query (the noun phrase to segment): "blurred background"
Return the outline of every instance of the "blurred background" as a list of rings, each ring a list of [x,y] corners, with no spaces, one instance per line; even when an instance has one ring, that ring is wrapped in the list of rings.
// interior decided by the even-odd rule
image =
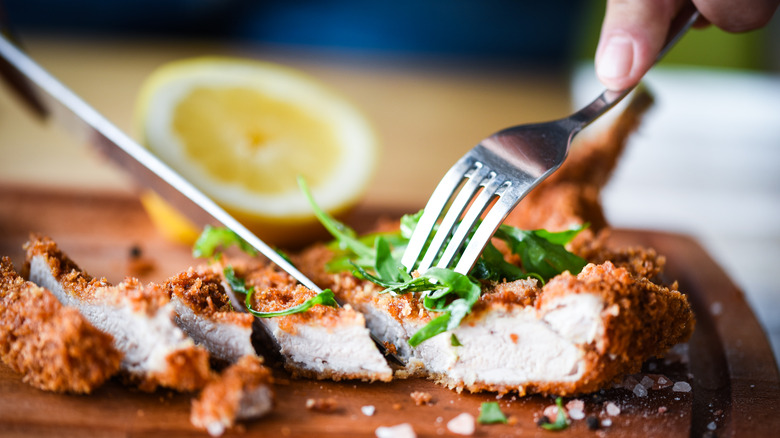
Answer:
[[[206,55],[227,55],[269,60],[297,67],[336,88],[363,109],[376,128],[385,152],[365,202],[416,209],[422,206],[445,169],[479,140],[502,127],[559,118],[594,98],[601,90],[593,72],[593,58],[605,2],[571,0],[527,1],[499,0],[398,0],[391,2],[328,0],[251,1],[247,0],[4,0],[5,13],[31,56],[129,134],[134,135],[133,108],[140,84],[157,66],[175,59]],[[780,18],[775,16],[768,27],[736,36],[713,28],[691,31],[646,80],[657,99],[656,106],[635,135],[603,197],[607,215],[615,226],[680,232],[695,237],[741,288],[772,340],[776,356],[780,357],[780,286],[774,275],[780,258]],[[62,189],[130,192],[132,186],[120,172],[96,158],[88,149],[57,130],[37,123],[5,92],[0,95],[0,184],[53,186]]]

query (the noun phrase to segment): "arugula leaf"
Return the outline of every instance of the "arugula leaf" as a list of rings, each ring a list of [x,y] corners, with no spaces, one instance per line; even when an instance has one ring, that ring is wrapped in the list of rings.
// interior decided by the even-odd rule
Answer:
[[[507,423],[507,418],[501,410],[497,402],[483,402],[480,408],[480,412],[479,416],[477,420],[479,424],[484,424]]]
[[[424,211],[425,210],[421,210],[414,214],[401,216],[400,225],[400,235],[408,241],[410,238],[419,221]]]
[[[370,259],[374,257],[375,254],[372,248],[362,242],[356,237],[356,233],[351,229],[331,216],[319,207],[315,201],[304,178],[299,176],[298,181],[299,186],[303,192],[314,211],[315,215],[323,225],[337,240],[341,249],[348,249],[355,253],[358,257]]]
[[[481,280],[498,282],[503,281],[512,281],[523,278],[527,278],[530,274],[525,273],[521,268],[506,261],[503,254],[491,243],[488,243],[479,259],[470,273],[474,277]]]
[[[408,344],[414,348],[424,341],[429,339],[437,335],[445,332],[450,322],[451,314],[446,313],[434,319],[427,324],[412,335],[408,341]]]
[[[399,268],[400,264],[394,259],[388,242],[383,237],[379,236],[376,239],[374,247],[375,247],[376,254],[374,267],[379,277],[387,281],[400,281],[401,276]]]
[[[252,314],[259,317],[267,318],[283,316],[306,312],[312,307],[316,305],[322,305],[337,308],[338,304],[335,299],[334,293],[330,289],[326,289],[301,304],[281,311],[271,312],[260,312],[256,311],[251,308],[251,297],[253,291],[247,294],[245,300],[245,304],[248,311]]]
[[[216,249],[219,247],[226,249],[232,245],[236,245],[245,252],[251,255],[256,255],[258,251],[246,242],[232,230],[224,227],[214,227],[210,225],[206,225],[203,231],[193,246],[193,257],[197,258],[204,257],[208,258],[219,254]]]
[[[505,241],[513,252],[521,257],[523,268],[526,272],[538,273],[545,281],[565,271],[575,274],[579,273],[586,264],[585,260],[567,251],[564,246],[588,225],[587,224],[567,231],[554,233],[544,230],[527,231],[512,227],[502,225],[496,233],[495,237]]]
[[[223,270],[225,277],[233,291],[245,295],[245,307],[249,313],[259,317],[268,318],[288,315],[305,312],[315,305],[323,305],[333,307],[338,307],[334,294],[330,289],[326,289],[315,296],[298,305],[281,311],[271,312],[258,312],[251,308],[251,298],[254,292],[254,287],[247,288],[244,280],[237,277],[232,266],[226,266]]]
[[[557,416],[555,422],[551,423],[542,424],[541,427],[547,430],[558,431],[566,429],[569,425],[562,402],[561,396],[556,399],[556,404],[558,408]]]
[[[229,285],[234,292],[239,293],[246,295],[253,293],[253,288],[246,289],[246,285],[244,280],[237,277],[233,267],[228,265],[223,268],[223,273]]]

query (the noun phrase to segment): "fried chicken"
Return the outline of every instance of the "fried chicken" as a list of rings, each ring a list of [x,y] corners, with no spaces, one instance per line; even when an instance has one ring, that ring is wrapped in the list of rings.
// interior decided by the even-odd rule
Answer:
[[[63,306],[49,291],[23,279],[15,271],[9,258],[3,257],[0,261],[0,356],[5,363],[23,376],[23,380],[33,386],[43,390],[59,392],[88,393],[101,385],[119,370],[122,354],[113,347],[113,338],[92,326],[77,310]]]
[[[34,236],[25,246],[27,253],[24,271],[31,281],[50,290],[64,305],[77,309],[94,326],[113,337],[115,348],[123,353],[121,368],[131,380],[144,390],[150,391],[161,386],[183,391],[191,391],[203,387],[210,377],[209,356],[207,351],[197,346],[173,322],[174,310],[167,291],[159,285],[142,286],[137,280],[129,279],[115,286],[110,286],[105,279],[96,279],[84,272],[70,259],[60,251],[51,239],[40,236]]]

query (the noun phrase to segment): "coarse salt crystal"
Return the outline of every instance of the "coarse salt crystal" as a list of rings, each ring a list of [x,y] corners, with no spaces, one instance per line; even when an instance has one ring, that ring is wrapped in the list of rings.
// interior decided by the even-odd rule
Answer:
[[[584,400],[575,399],[570,401],[565,405],[565,406],[567,410],[578,410],[583,411],[584,409]]]
[[[641,385],[647,389],[651,389],[654,386],[655,382],[652,378],[648,376],[644,376],[640,382]]]
[[[371,405],[361,406],[361,411],[364,415],[369,416],[373,416],[375,412],[375,407]]]
[[[416,438],[416,435],[410,423],[404,423],[395,426],[387,427],[379,427],[375,430],[375,434],[377,438]]]
[[[567,411],[569,416],[572,420],[580,420],[586,417],[584,411],[577,409],[571,409]]]
[[[638,397],[646,397],[648,394],[647,388],[641,384],[637,384],[633,389],[633,393]]]
[[[660,406],[658,409],[658,413],[662,414],[667,412],[668,408],[665,406]]]
[[[610,427],[612,424],[612,420],[608,418],[601,421],[601,425],[604,427]]]
[[[674,392],[690,392],[691,390],[691,385],[688,383],[683,381],[679,381],[674,384],[672,388]]]
[[[447,423],[447,429],[453,433],[460,435],[468,436],[473,434],[475,430],[475,421],[474,417],[470,414],[466,413],[462,413],[451,420]]]
[[[713,421],[707,425],[707,429],[712,431],[716,430],[717,426],[715,422]]]
[[[620,414],[621,410],[615,403],[611,402],[609,402],[606,406],[606,410],[609,415],[612,416],[616,416]]]
[[[557,418],[558,412],[559,409],[557,405],[551,405],[549,406],[548,406],[544,409],[543,414],[545,416],[552,421],[553,421]]]

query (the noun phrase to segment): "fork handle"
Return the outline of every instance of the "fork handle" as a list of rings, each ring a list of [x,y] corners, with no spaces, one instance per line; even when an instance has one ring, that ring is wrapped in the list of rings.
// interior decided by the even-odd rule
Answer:
[[[591,103],[575,113],[568,118],[573,124],[572,129],[577,132],[584,128],[614,106],[629,94],[636,86],[627,89],[618,91],[606,90]],[[664,45],[656,58],[655,63],[659,62],[665,55],[689,29],[699,17],[700,14],[691,1],[686,3],[670,24],[670,28]]]

